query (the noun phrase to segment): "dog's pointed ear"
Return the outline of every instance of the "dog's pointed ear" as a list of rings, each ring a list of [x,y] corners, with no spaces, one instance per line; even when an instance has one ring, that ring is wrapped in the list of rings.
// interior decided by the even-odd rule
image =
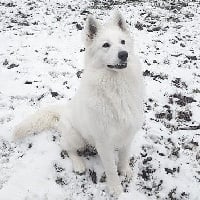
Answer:
[[[97,21],[90,15],[91,16],[88,16],[86,23],[85,32],[86,30],[86,42],[88,43],[92,41],[95,37],[97,34],[99,27],[99,25]]]
[[[117,10],[114,12],[114,22],[121,30],[125,32],[129,30],[128,29],[126,22],[121,13]]]

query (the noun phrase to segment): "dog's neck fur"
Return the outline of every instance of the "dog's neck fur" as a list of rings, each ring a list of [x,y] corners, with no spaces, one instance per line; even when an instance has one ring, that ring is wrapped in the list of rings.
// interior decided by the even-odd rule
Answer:
[[[123,83],[124,81],[126,82],[128,81],[127,79],[127,74],[129,78],[130,74],[130,70],[126,69],[119,69],[119,71],[115,71],[107,69],[86,69],[85,73],[85,77],[87,77],[87,80],[88,84],[95,85],[103,89],[109,88],[113,89]]]
[[[83,79],[83,84],[80,85],[84,87],[85,88],[90,88],[89,94],[90,93],[97,93],[99,96],[99,98],[105,98],[114,104],[119,105],[119,101],[124,103],[129,101],[132,97],[132,95],[135,95],[134,80],[134,74],[128,69],[123,69],[118,71],[118,72],[107,69],[88,69],[84,72],[85,77]],[[115,108],[118,109],[120,108]]]

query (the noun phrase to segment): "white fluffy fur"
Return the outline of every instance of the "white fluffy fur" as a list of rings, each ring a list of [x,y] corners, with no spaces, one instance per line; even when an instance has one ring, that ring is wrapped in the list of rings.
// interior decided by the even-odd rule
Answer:
[[[130,36],[127,26],[119,13],[115,15],[113,20],[103,26],[98,24],[95,19],[89,17],[86,24],[86,41],[85,68],[84,75],[81,81],[81,85],[74,98],[64,106],[48,108],[37,112],[17,126],[13,137],[18,138],[35,132],[39,132],[51,127],[57,127],[62,133],[62,138],[61,142],[62,148],[66,149],[73,163],[74,171],[80,173],[85,172],[85,166],[83,161],[77,154],[77,150],[83,147],[88,143],[95,146],[102,161],[107,177],[107,181],[110,192],[119,195],[123,190],[117,173],[117,169],[123,175],[130,177],[132,173],[129,164],[129,152],[132,140],[136,132],[140,129],[143,119],[143,84],[142,75],[139,62],[133,51],[133,42]],[[128,52],[127,68],[121,69],[110,69],[106,65],[114,65],[119,63],[118,52],[124,50]],[[117,166],[114,157],[114,151],[117,149],[119,153],[119,160]],[[106,42],[110,43],[110,48],[103,48],[102,46]],[[125,44],[121,44],[121,40],[125,40]]]

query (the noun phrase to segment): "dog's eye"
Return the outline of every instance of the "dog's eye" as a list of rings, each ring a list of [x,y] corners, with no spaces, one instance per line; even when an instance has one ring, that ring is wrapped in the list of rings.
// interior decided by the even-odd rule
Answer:
[[[110,47],[110,44],[106,42],[106,43],[103,44],[102,47],[106,48]]]
[[[121,44],[125,44],[125,40],[121,40]]]

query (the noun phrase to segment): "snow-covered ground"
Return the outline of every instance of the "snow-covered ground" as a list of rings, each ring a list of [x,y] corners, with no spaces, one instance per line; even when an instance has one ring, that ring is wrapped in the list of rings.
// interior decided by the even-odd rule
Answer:
[[[134,172],[134,176],[129,184],[122,176],[122,183],[126,192],[119,198],[128,200],[132,199],[139,200],[151,199],[172,200],[200,200],[200,2],[196,0],[190,2],[181,0],[165,1],[136,1],[57,0],[1,0],[0,5],[0,200],[89,200],[114,199],[108,194],[103,174],[102,165],[96,152],[92,149],[79,153],[84,157],[88,170],[85,175],[80,176],[73,173],[71,162],[64,151],[59,146],[60,134],[54,131],[49,131],[39,135],[28,137],[16,143],[12,142],[12,128],[25,117],[39,108],[47,104],[61,103],[73,97],[79,85],[84,66],[83,65],[84,46],[83,41],[83,27],[88,13],[95,14],[100,21],[107,18],[112,14],[111,9],[117,8],[122,12],[129,24],[135,40],[135,50],[140,57],[143,64],[143,73],[145,81],[147,97],[145,104],[145,113],[146,119],[142,130],[137,134],[132,146],[132,156],[130,164]]]

